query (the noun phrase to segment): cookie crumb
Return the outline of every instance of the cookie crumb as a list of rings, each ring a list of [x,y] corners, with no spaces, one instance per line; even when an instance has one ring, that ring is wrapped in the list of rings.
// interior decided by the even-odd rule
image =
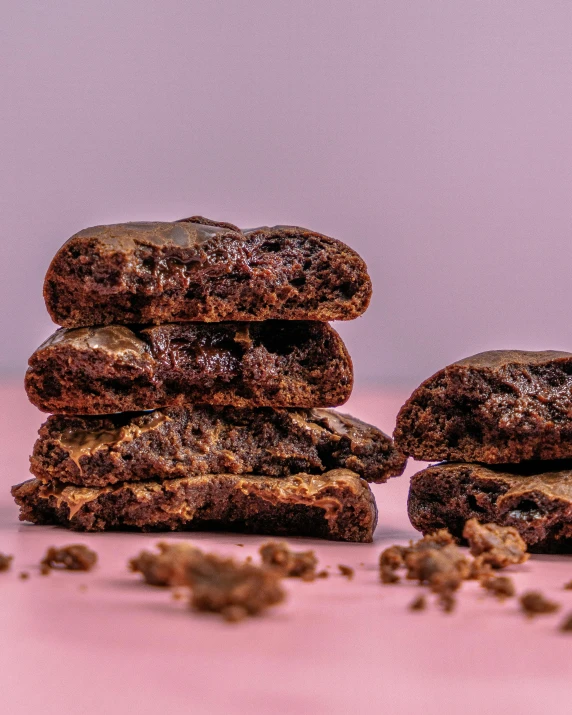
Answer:
[[[395,583],[399,581],[398,569],[406,568],[406,579],[418,581],[420,585],[428,585],[433,593],[437,594],[439,606],[448,613],[454,609],[456,604],[454,593],[469,576],[471,568],[469,561],[457,546],[453,537],[447,529],[442,529],[434,533],[427,535],[416,542],[411,541],[408,547],[394,545],[384,550],[380,557],[380,576],[383,583]]]
[[[86,546],[81,544],[74,544],[61,547],[51,547],[47,550],[46,554],[40,563],[41,573],[45,575],[52,568],[68,570],[90,571],[97,562],[97,554]]]
[[[185,595],[182,591],[174,590],[172,594],[172,599],[175,600],[182,600],[185,596]]]
[[[531,618],[537,615],[554,613],[559,610],[561,606],[557,603],[545,598],[543,594],[539,591],[529,591],[521,595],[519,599],[521,607],[526,616]]]
[[[322,579],[324,578],[328,578],[329,576],[329,572],[325,570],[322,570],[316,574],[316,578]]]
[[[459,588],[463,580],[468,577],[470,570],[469,561],[457,546],[452,536],[445,528],[432,534],[427,535],[404,550],[403,555],[404,566],[407,570],[406,579],[416,580],[421,584],[428,584],[432,591],[441,596],[440,602],[445,611],[450,611],[454,606],[453,600],[448,596]]]
[[[78,590],[82,592],[86,592],[88,590],[88,586],[85,584],[81,584],[78,586]]]
[[[299,552],[295,552],[291,550],[285,542],[268,542],[260,547],[259,551],[263,565],[279,570],[283,576],[288,577],[299,578],[305,581],[313,581],[316,577],[316,568],[318,561],[313,551]]]
[[[29,572],[25,571],[21,571],[23,572],[20,572],[19,577],[21,580],[25,580],[29,579],[30,575]]]
[[[521,564],[528,560],[527,546],[515,527],[503,527],[493,523],[481,524],[475,517],[465,523],[463,537],[468,541],[471,553],[475,558],[476,565],[487,566],[498,569],[514,564]]]
[[[480,581],[480,585],[500,600],[505,600],[503,599],[514,597],[516,592],[514,582],[509,577],[503,576],[485,576]]]
[[[51,572],[51,567],[46,563],[42,563],[41,561],[40,566],[40,574],[43,575],[49,575]]]
[[[234,544],[238,547],[244,547],[244,544],[242,543],[236,543],[238,544]]]
[[[354,569],[348,566],[342,564],[338,564],[338,568],[342,576],[346,577],[348,580],[352,580],[354,575]]]
[[[285,595],[281,585],[282,575],[279,569],[251,564],[246,561],[241,563],[231,558],[220,557],[215,554],[202,554],[189,563],[186,570],[187,583],[191,588],[190,604],[193,610],[220,613],[228,622],[237,622],[249,616],[257,615],[269,607],[284,601]]]
[[[563,632],[572,632],[572,613],[569,613],[564,619],[561,623],[559,627],[559,630]]]
[[[563,588],[567,590],[572,590],[572,580],[565,584]]]
[[[386,584],[396,583],[400,581],[400,576],[396,573],[398,569],[404,565],[403,555],[404,557],[405,547],[394,545],[387,548],[381,553],[379,561],[380,577],[381,581]]]
[[[6,571],[10,569],[13,558],[13,556],[0,553],[0,572]]]
[[[140,572],[146,584],[163,587],[181,585],[186,582],[186,568],[191,560],[202,554],[200,550],[188,542],[179,542],[175,543],[159,542],[157,545],[158,553],[143,551],[136,557],[132,558],[128,563],[129,569],[133,572]]]
[[[427,605],[425,594],[421,594],[414,599],[409,605],[409,610],[414,611],[421,611],[426,609]]]
[[[446,589],[441,593],[439,593],[438,598],[438,604],[445,613],[451,613],[455,609],[456,605],[456,598],[452,590]]]
[[[400,582],[400,578],[396,571],[390,567],[383,564],[380,568],[380,578],[383,584],[392,584]]]

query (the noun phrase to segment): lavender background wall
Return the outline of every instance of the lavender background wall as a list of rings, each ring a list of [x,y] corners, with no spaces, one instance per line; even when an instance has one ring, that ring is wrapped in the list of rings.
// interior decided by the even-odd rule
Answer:
[[[339,326],[355,359],[357,379],[410,384],[461,356],[492,347],[572,349],[570,312],[572,200],[572,4],[567,0],[406,0],[291,0],[287,2],[192,0],[85,2],[81,0],[22,0],[0,4],[0,157],[0,284],[1,372],[22,375],[28,355],[53,328],[44,310],[41,294],[42,277],[53,253],[68,236],[87,225],[126,220],[170,219],[195,212],[240,224],[297,223],[346,240],[363,254],[371,268],[375,298],[363,319]]]

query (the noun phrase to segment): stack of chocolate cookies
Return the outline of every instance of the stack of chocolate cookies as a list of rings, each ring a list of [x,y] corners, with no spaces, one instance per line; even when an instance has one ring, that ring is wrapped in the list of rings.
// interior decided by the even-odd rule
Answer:
[[[455,536],[461,538],[465,521],[474,517],[482,521],[516,527],[531,549],[537,551],[572,551],[572,460],[572,432],[572,354],[563,352],[490,351],[476,355],[449,366],[424,382],[400,410],[394,435],[397,448],[416,459],[427,461],[448,460],[417,473],[412,478],[409,497],[409,515],[413,526],[425,534],[446,526]]]
[[[241,231],[235,225],[194,217],[171,223],[132,223],[89,228],[74,235],[56,254],[46,276],[44,294],[49,314],[61,327],[31,357],[26,378],[27,397],[41,410],[54,413],[43,425],[30,462],[34,478],[12,489],[23,519],[42,524],[59,524],[82,530],[133,529],[226,529],[275,534],[316,536],[349,541],[371,541],[378,513],[368,482],[382,482],[403,472],[405,458],[395,450],[391,439],[376,428],[328,409],[346,402],[353,386],[352,362],[341,339],[326,321],[354,319],[367,309],[372,285],[363,260],[344,243],[302,228],[282,226]]]

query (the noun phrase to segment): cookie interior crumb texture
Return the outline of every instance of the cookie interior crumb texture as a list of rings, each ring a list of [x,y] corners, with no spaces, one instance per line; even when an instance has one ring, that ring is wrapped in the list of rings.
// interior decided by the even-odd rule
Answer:
[[[98,489],[43,483],[38,480],[30,480],[13,488],[12,493],[21,509],[20,519],[42,524],[58,524],[84,531],[100,531],[114,529],[135,529],[160,531],[197,529],[208,530],[217,529],[285,536],[310,536],[342,541],[371,542],[377,519],[375,500],[367,483],[352,472],[340,469],[317,475],[300,474],[280,479],[249,475],[216,474],[161,481],[131,482]]]
[[[408,503],[409,518],[414,527],[423,533],[430,533],[446,526],[457,538],[462,539],[465,522],[473,518],[505,527],[514,527],[526,543],[529,551],[544,552],[570,551],[572,547],[572,462],[554,463],[533,462],[529,464],[489,466],[480,464],[444,463],[432,466],[415,474],[411,479]]]

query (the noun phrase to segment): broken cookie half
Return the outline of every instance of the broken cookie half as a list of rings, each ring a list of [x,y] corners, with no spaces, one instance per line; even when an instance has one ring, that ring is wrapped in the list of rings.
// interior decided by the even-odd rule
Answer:
[[[12,488],[12,493],[20,509],[20,519],[39,524],[57,524],[81,531],[98,531],[118,529],[132,529],[150,531],[213,529],[277,535],[296,535],[354,542],[371,542],[377,519],[376,503],[368,484],[354,473],[343,468],[317,475],[299,474],[279,479],[263,476],[224,474],[210,474],[158,481],[130,482],[102,488],[82,488],[30,480]]]
[[[412,477],[408,503],[409,518],[413,526],[426,535],[438,529],[447,527],[456,538],[463,539],[466,521],[474,518],[499,525],[513,527],[530,549],[537,552],[568,551],[572,549],[572,464],[533,463],[525,465],[504,465],[496,467],[467,463],[443,463],[424,469]]]

